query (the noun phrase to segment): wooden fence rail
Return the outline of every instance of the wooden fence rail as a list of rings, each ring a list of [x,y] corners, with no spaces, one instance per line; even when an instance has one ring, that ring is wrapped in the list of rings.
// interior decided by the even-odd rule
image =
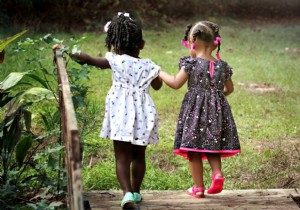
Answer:
[[[65,149],[65,165],[67,172],[67,203],[68,209],[73,210],[84,210],[83,203],[82,183],[81,176],[81,156],[79,132],[78,129],[73,102],[68,79],[67,71],[66,71],[64,59],[60,50],[55,50],[55,59],[57,67],[58,78],[59,86],[59,103],[61,115],[62,133],[62,138],[64,143]]]

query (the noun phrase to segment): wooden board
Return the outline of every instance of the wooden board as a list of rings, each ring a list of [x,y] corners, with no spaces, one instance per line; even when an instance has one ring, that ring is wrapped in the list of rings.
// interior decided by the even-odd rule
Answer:
[[[224,190],[222,193],[214,195],[208,195],[204,198],[199,199],[189,196],[183,191],[178,190],[174,191],[143,191],[141,192],[143,200],[140,204],[136,204],[135,209],[145,210],[184,209],[188,210],[203,209],[212,209],[217,210],[232,209],[257,210],[261,209],[280,210],[299,210],[300,208],[292,197],[300,199],[300,189],[273,189],[259,190],[253,189],[255,190]],[[103,210],[105,209],[110,210],[121,209],[120,204],[122,197],[122,191],[91,191],[84,193],[84,199],[89,201],[92,210]]]

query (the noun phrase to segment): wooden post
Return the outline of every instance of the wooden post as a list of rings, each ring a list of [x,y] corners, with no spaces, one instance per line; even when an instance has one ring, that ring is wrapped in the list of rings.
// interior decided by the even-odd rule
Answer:
[[[81,168],[81,159],[80,140],[76,117],[69,84],[67,72],[65,66],[64,59],[60,50],[55,50],[55,59],[57,66],[59,86],[59,102],[61,115],[62,133],[62,138],[64,143],[65,149],[65,164],[67,172],[67,189],[68,193],[67,198],[67,205],[70,210],[83,210],[83,196],[82,191]]]

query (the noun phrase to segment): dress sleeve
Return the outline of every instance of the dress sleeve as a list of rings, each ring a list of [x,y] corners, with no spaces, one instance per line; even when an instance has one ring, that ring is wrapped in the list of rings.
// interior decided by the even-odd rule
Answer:
[[[231,67],[226,63],[225,68],[225,81],[230,80],[232,75],[233,75],[233,71]]]
[[[179,59],[179,71],[182,68],[184,68],[185,72],[189,75],[192,70],[193,67],[195,62],[195,58],[194,60],[191,56],[186,56]]]
[[[157,77],[159,74],[161,69],[162,68],[154,63],[155,62],[150,61],[151,63],[150,68],[151,74],[153,79]]]
[[[111,67],[112,65],[113,67],[113,63],[115,59],[114,60],[115,55],[111,52],[107,52],[105,56],[105,57],[108,61]]]

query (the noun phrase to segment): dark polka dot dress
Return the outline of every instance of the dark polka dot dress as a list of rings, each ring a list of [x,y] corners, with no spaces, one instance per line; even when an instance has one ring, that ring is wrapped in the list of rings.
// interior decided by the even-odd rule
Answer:
[[[221,157],[228,157],[236,154],[240,152],[240,145],[237,131],[233,116],[231,112],[230,106],[223,92],[225,81],[230,79],[233,73],[231,67],[224,61],[220,60],[213,63],[207,60],[199,58],[193,58],[189,56],[180,59],[179,66],[184,68],[189,77],[188,82],[188,90],[183,99],[179,115],[174,145],[174,153],[183,156],[188,159],[188,152],[201,152],[203,159],[206,159],[206,153],[217,153],[221,155]],[[209,65],[214,65],[214,73],[211,77],[209,70]]]

